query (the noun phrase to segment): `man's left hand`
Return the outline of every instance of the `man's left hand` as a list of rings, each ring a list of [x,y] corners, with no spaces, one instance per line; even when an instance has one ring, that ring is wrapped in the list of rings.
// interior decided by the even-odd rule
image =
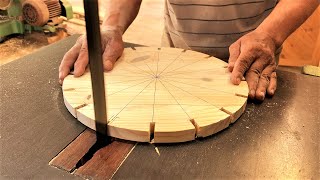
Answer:
[[[258,100],[263,101],[267,93],[268,95],[273,96],[275,92],[277,84],[276,68],[277,66],[275,59],[275,50],[277,49],[276,44],[272,38],[266,33],[254,31],[252,31],[239,39],[234,43],[230,46],[229,50],[230,54],[228,68],[231,73],[231,77],[230,78],[232,83],[238,85],[241,81],[244,76],[248,84],[249,90],[249,98]]]

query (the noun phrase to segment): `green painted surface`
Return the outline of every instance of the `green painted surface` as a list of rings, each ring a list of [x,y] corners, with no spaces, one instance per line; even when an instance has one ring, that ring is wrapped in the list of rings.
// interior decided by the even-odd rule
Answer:
[[[12,21],[8,21],[0,24],[0,37],[8,36],[8,35],[17,33],[22,34],[24,33],[24,26],[22,22],[15,20],[10,20]]]
[[[20,0],[13,0],[12,4],[11,5],[7,10],[8,15],[11,17],[15,17],[22,16],[22,2],[21,4]]]
[[[47,30],[51,32],[56,32],[57,28],[54,26],[45,25],[43,28],[43,30]]]
[[[64,16],[68,19],[72,19],[73,17],[73,10],[71,4],[66,0],[60,0],[62,3],[62,9],[66,10],[65,11],[65,12]]]
[[[15,33],[22,34],[24,33],[24,25],[21,19],[22,19],[22,6],[20,0],[13,0],[13,1],[8,9],[6,10],[5,15],[6,13],[9,19],[0,23],[0,37],[3,37],[12,34],[17,34]]]
[[[26,24],[22,21],[22,0],[13,0],[10,7],[6,10],[1,12],[1,14],[6,14],[7,17],[8,15],[8,20],[7,20],[0,22],[0,37],[4,37],[9,35],[12,34],[21,34],[25,33],[25,31],[29,32],[34,31],[40,31],[47,30],[50,32],[56,32],[56,26],[44,25],[46,26],[41,27],[37,26],[33,26]],[[73,12],[71,4],[66,0],[60,0],[62,4],[62,12],[64,16],[68,19],[69,19],[73,18]]]

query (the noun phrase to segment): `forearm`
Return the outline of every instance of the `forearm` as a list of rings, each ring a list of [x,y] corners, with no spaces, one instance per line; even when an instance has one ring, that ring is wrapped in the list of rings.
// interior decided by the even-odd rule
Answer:
[[[277,47],[281,46],[281,45],[291,33],[292,33],[308,18],[319,5],[319,0],[281,0],[280,1],[273,11],[261,24],[256,30],[262,32],[267,33],[274,40]]]
[[[122,34],[123,34],[133,21],[136,17],[139,11],[140,5],[142,0],[107,0],[105,3],[105,8],[104,8],[106,12],[104,20],[102,25],[102,29],[106,28],[106,29],[115,27],[119,28]]]

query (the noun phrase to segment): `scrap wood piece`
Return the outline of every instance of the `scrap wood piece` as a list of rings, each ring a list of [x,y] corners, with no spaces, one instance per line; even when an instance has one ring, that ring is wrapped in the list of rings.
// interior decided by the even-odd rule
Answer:
[[[303,65],[302,72],[303,74],[315,76],[320,77],[320,67],[308,65],[304,66]]]
[[[110,179],[120,166],[125,159],[133,149],[136,143],[127,141],[120,140],[116,140],[112,142],[108,145],[96,151],[90,159],[86,159],[86,157],[94,145],[96,141],[96,133],[88,128],[83,132],[72,142],[63,150],[55,157],[48,164],[55,167],[85,178],[96,179]]]
[[[75,169],[77,164],[81,158],[85,155],[94,144],[96,141],[96,135],[94,131],[88,128],[83,132],[72,142],[63,150],[55,157],[49,162],[49,165],[53,166],[66,171],[71,172]]]
[[[80,176],[84,178],[95,179],[108,179],[112,178],[112,177],[125,159],[130,153],[133,149],[136,143],[135,142],[123,141],[113,141],[112,143],[97,151],[89,161],[88,161],[82,166],[79,169],[75,170],[74,174]]]

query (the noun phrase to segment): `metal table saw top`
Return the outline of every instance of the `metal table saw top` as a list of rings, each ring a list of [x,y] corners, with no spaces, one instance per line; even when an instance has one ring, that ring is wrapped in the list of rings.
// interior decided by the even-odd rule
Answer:
[[[261,104],[248,103],[246,110],[237,122],[218,134],[209,137],[186,143],[156,145],[160,152],[160,156],[156,153],[154,145],[148,144],[138,144],[113,177],[115,179],[131,178],[136,179],[195,179],[207,179],[215,177],[226,179],[241,178],[283,178],[316,179],[320,177],[319,155],[320,141],[319,129],[320,119],[320,78],[278,70],[278,89],[274,98],[268,98]],[[69,113],[63,103],[61,88],[58,82],[58,67],[64,54],[75,42],[78,36],[72,36],[59,42],[43,48],[34,53],[0,67],[1,97],[0,103],[1,127],[0,133],[1,147],[1,167],[0,172],[1,178],[17,178],[40,179],[46,178],[59,179],[80,179],[73,175],[49,166],[48,162],[54,157],[86,128]]]

